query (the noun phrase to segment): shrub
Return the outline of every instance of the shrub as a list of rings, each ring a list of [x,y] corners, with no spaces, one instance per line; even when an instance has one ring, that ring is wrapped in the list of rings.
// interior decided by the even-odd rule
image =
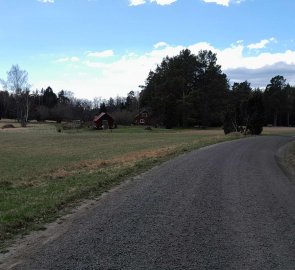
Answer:
[[[2,129],[4,129],[15,128],[15,126],[11,124],[7,124],[3,126]]]

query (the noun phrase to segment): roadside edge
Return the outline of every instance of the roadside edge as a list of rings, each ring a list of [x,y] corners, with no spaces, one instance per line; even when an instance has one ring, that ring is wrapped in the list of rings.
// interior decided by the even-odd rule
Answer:
[[[290,161],[290,156],[294,156],[295,158],[295,153],[291,153],[291,149],[295,148],[295,136],[294,139],[289,142],[281,147],[279,149],[276,154],[276,160],[278,164],[282,170],[284,172],[291,182],[291,183],[295,185],[295,163]]]

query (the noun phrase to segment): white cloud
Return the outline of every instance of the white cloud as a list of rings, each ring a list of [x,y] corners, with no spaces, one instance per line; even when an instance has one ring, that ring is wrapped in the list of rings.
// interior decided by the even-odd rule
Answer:
[[[164,6],[165,5],[169,5],[177,1],[178,0],[148,0],[151,3],[156,3],[156,4]],[[129,0],[129,5],[131,6],[135,6],[142,5],[147,3],[147,0],[133,0]]]
[[[146,1],[144,0],[129,0],[129,5],[132,6],[136,6],[141,5],[146,3]]]
[[[84,61],[84,65],[85,63],[88,67],[95,68],[103,68],[107,65],[106,64],[99,62]]]
[[[96,62],[87,62],[88,66],[94,67],[102,72],[100,76],[96,78],[98,84],[97,89],[101,89],[111,96],[116,96],[117,94],[124,95],[131,90],[137,90],[139,85],[143,84],[147,77],[149,71],[154,69],[162,60],[167,55],[171,57],[176,55],[186,47],[182,46],[171,46],[166,43],[165,46],[160,46],[142,55],[129,54],[124,56],[117,61],[108,64]],[[253,70],[258,69],[263,70],[266,66],[275,65],[279,62],[283,62],[287,65],[295,65],[295,51],[287,51],[280,53],[265,53],[254,56],[245,56],[244,52],[246,48],[243,44],[233,45],[228,48],[221,50],[215,48],[210,44],[206,42],[201,42],[187,46],[195,55],[201,50],[211,50],[217,54],[218,62],[221,65],[224,72],[230,69],[232,70],[242,68],[242,69]],[[251,80],[258,84],[259,82],[255,80],[255,71],[248,79],[251,83]],[[106,94],[100,93],[101,97]],[[121,91],[121,93],[115,91]]]
[[[279,62],[283,62],[287,64],[295,64],[295,51],[287,50],[283,52],[278,53],[272,53],[268,52],[262,53],[255,55],[245,56],[244,51],[245,53],[245,46],[241,44],[237,45],[233,45],[230,47],[222,50],[216,49],[211,50],[218,54],[217,55],[219,64],[222,65],[223,70],[237,68],[242,68],[255,69],[262,68],[266,66],[275,64]]]
[[[77,57],[66,57],[64,58],[60,58],[55,61],[59,63],[70,62],[78,62],[81,60]]]
[[[111,57],[114,56],[114,52],[111,50],[103,50],[105,51],[95,52],[88,52],[86,53],[88,57],[92,57],[101,58]]]
[[[51,3],[51,4],[55,2],[54,0],[38,0],[38,2],[47,3]]]
[[[162,6],[166,5],[170,5],[178,1],[176,0],[129,0],[129,6],[136,6],[145,4],[149,2],[151,3],[155,3]],[[239,4],[246,0],[200,0],[206,3],[213,3],[219,5],[225,6],[227,7],[231,4]]]
[[[227,7],[232,3],[239,4],[245,0],[202,0],[206,3],[214,3],[218,5],[227,6]]]
[[[88,58],[86,53],[86,59],[82,60],[76,57],[70,57],[58,59],[57,62],[76,62],[77,68],[69,67],[68,74],[49,83],[56,91],[63,89],[68,89],[75,92],[76,97],[91,99],[96,96],[100,96],[104,98],[115,97],[118,95],[124,96],[131,90],[137,91],[139,85],[144,84],[150,70],[154,70],[164,57],[178,55],[180,51],[187,47],[181,45],[172,46],[162,41],[155,44],[152,49],[140,55],[133,52],[129,52],[119,58],[114,59],[112,62],[106,61],[102,58]],[[220,64],[224,73],[226,73],[231,81],[241,81],[248,80],[254,87],[265,86],[274,75],[283,75],[292,85],[295,84],[295,65],[295,51],[289,50],[273,53],[269,52],[257,53],[249,55],[247,46],[241,42],[237,42],[224,49],[219,49],[207,42],[199,42],[188,46],[192,53],[197,54],[201,50],[211,50],[217,54],[218,64]],[[36,87],[45,87],[46,84],[37,84]]]
[[[251,44],[248,45],[247,48],[252,49],[261,49],[267,47],[265,46],[271,42],[274,42],[275,40],[275,38],[271,37],[273,38],[267,39],[261,40],[261,41],[257,43]]]
[[[177,1],[178,0],[150,0],[151,3],[155,2],[156,3],[159,5],[163,5],[161,6],[165,5],[169,5]]]
[[[288,81],[291,85],[295,85],[295,64],[287,64],[283,62],[279,62],[274,64],[264,66],[260,68],[254,69],[243,68],[231,69],[226,70],[226,73],[231,80],[231,82],[241,82],[247,80],[251,83],[252,87],[265,87],[269,83],[271,78],[278,75],[283,75]]]
[[[165,42],[159,42],[153,45],[155,46],[152,46],[156,49],[163,47],[167,47],[169,45]]]
[[[228,6],[229,6],[229,4],[230,0],[202,0],[206,3],[215,3],[219,5]]]

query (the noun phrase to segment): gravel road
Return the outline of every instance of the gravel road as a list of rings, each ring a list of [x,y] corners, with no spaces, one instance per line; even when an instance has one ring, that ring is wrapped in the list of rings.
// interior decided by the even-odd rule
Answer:
[[[53,238],[41,243],[31,251],[18,256],[17,261],[7,269],[27,269],[31,270],[68,269],[277,269],[295,269],[295,185],[289,181],[276,162],[275,154],[279,148],[295,138],[287,137],[254,137],[220,144],[186,154],[152,169],[104,196],[92,207],[73,218],[68,229]]]

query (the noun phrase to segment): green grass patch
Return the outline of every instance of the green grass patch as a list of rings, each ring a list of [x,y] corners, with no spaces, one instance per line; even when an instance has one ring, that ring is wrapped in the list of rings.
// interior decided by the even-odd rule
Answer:
[[[0,249],[7,245],[7,241],[12,239],[17,235],[26,233],[30,231],[42,228],[44,223],[51,221],[63,213],[64,209],[82,200],[96,197],[122,181],[126,178],[144,171],[149,168],[181,153],[212,144],[238,138],[237,136],[224,136],[222,130],[177,130],[155,129],[148,131],[141,127],[120,128],[112,131],[103,131],[81,130],[77,132],[64,132],[58,133],[54,124],[30,124],[28,128],[8,130],[0,132],[1,145],[0,150],[0,237]]]

